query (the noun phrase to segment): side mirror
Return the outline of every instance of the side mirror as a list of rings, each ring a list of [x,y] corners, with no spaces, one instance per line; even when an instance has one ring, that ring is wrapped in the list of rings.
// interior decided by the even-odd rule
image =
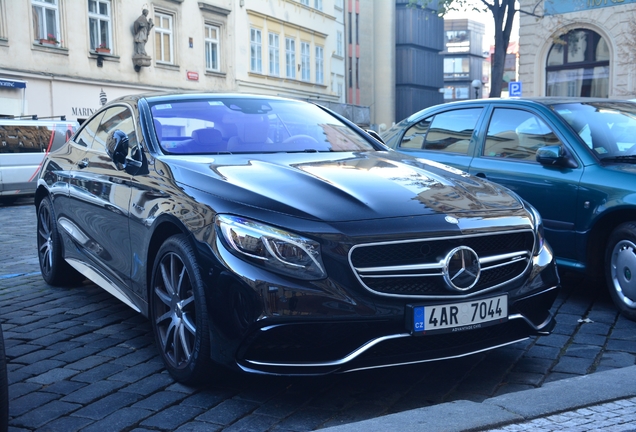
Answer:
[[[543,165],[550,166],[557,166],[573,168],[577,166],[576,162],[568,156],[564,148],[558,144],[553,146],[546,146],[538,149],[536,153],[536,161]]]
[[[107,140],[106,145],[106,149],[107,153],[112,160],[117,164],[125,165],[129,147],[129,140],[126,134],[122,130],[117,129],[109,134]]]
[[[107,153],[115,163],[119,169],[125,169],[130,174],[134,175],[142,165],[142,162],[128,158],[129,146],[129,140],[127,135],[121,130],[117,129],[109,134],[106,144],[106,149]]]
[[[375,130],[371,129],[366,129],[365,131],[371,136],[378,141],[383,144],[385,144],[382,138],[381,137]]]

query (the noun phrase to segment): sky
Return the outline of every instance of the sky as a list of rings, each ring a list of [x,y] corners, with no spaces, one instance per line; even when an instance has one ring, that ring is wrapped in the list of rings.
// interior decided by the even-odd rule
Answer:
[[[481,13],[477,13],[473,11],[468,12],[450,12],[445,15],[444,18],[451,19],[469,19],[483,23],[485,25],[484,46],[484,51],[488,51],[491,45],[494,45],[494,27],[493,16],[489,11]],[[519,12],[515,16],[515,25],[511,37],[511,41],[518,41],[519,17]],[[483,3],[479,0],[472,0],[476,5],[480,5]]]

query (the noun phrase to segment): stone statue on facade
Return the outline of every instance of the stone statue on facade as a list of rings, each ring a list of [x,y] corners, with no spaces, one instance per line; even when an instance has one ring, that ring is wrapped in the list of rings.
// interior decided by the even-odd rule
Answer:
[[[135,21],[133,26],[134,40],[134,47],[133,62],[135,66],[135,70],[139,71],[141,67],[148,67],[151,63],[151,57],[145,52],[145,45],[148,40],[149,33],[154,25],[152,18],[148,19],[147,16],[149,12],[148,9],[143,9],[142,14]]]

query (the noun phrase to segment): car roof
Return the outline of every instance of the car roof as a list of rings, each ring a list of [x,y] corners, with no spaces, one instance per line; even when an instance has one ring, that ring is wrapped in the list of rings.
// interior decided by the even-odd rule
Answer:
[[[254,98],[281,100],[299,102],[304,102],[300,100],[268,95],[244,93],[219,93],[211,92],[189,91],[165,91],[163,92],[152,92],[128,95],[114,100],[110,103],[125,101],[135,103],[142,99],[146,99],[147,101],[152,103],[164,101],[169,101],[194,99],[217,98],[237,98],[241,99]]]
[[[535,103],[547,106],[569,103],[580,103],[601,102],[605,103],[612,102],[621,102],[634,103],[634,100],[624,99],[593,98],[589,97],[515,97],[513,98],[498,98],[476,99],[461,101],[455,101],[446,103],[441,105],[462,104],[468,104],[499,103],[510,104],[531,103]]]
[[[57,119],[31,119],[23,118],[19,119],[3,118],[0,117],[0,125],[5,126],[43,126],[60,125],[77,124],[77,121],[67,119],[63,120]]]

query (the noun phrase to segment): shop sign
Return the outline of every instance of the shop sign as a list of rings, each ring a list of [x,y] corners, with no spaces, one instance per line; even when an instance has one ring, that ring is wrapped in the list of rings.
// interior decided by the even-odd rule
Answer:
[[[0,87],[3,88],[26,88],[26,82],[24,81],[14,80],[0,79]]]
[[[636,0],[545,0],[544,5],[544,15],[552,15],[583,11],[587,11],[599,8],[613,6],[626,5],[624,4],[636,3]]]
[[[88,117],[95,113],[96,109],[84,107],[71,107],[71,111],[73,116],[80,117]]]

